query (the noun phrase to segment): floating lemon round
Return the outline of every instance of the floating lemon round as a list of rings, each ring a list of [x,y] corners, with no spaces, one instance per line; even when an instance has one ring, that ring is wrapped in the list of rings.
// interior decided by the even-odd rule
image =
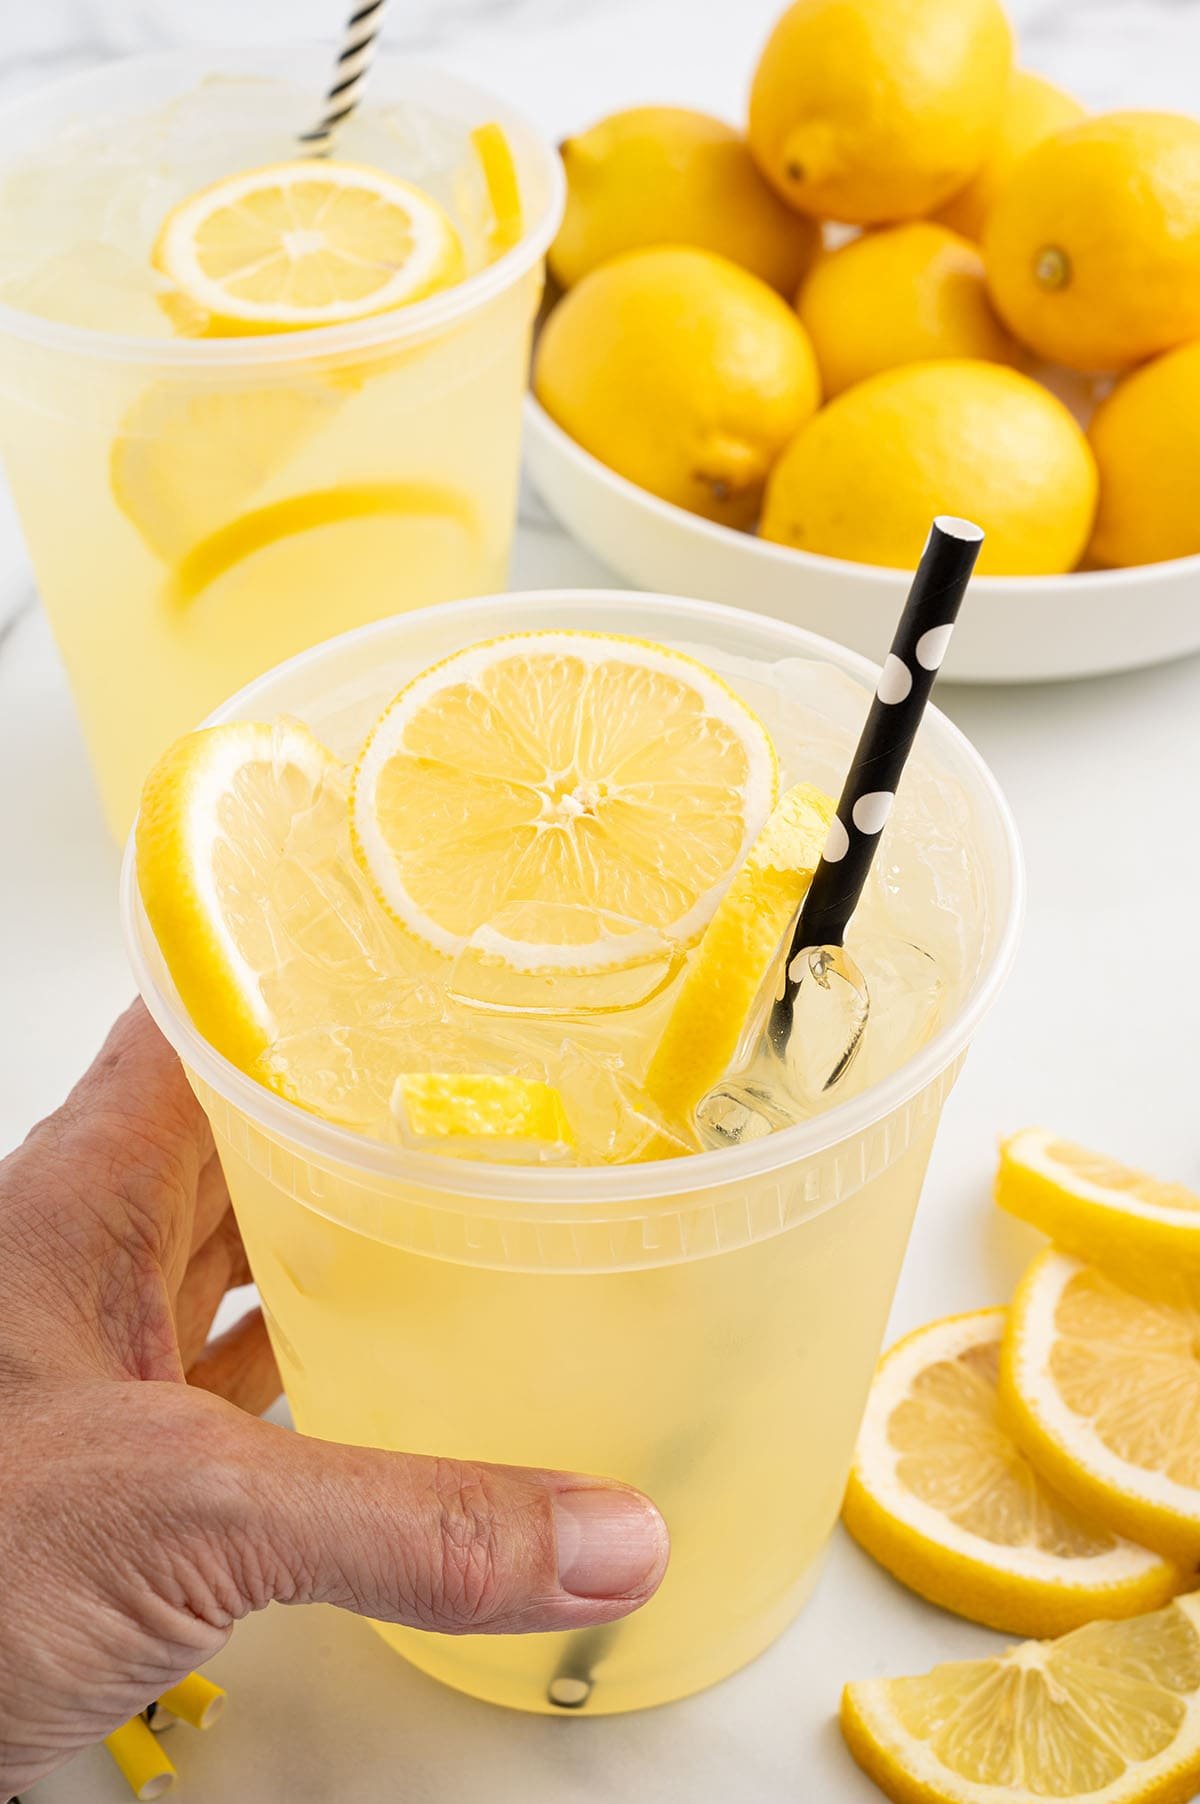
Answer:
[[[521,970],[587,971],[626,966],[666,945],[691,943],[705,927],[776,800],[777,768],[773,747],[761,722],[722,680],[698,662],[668,648],[616,635],[543,632],[496,639],[462,650],[418,676],[390,704],[365,742],[353,779],[352,820],[356,856],[389,913],[417,939],[451,957],[480,934],[487,954]],[[495,922],[520,917],[522,938]]]
[[[1186,1585],[1185,1576],[1173,1566],[1077,1512],[1043,1480],[1011,1439],[1000,1417],[996,1382],[1007,1311],[996,1308],[933,1322],[893,1346],[879,1365],[865,1413],[843,1509],[844,1522],[856,1541],[899,1580],[940,1606],[997,1629],[1024,1635],[1055,1635],[1100,1617],[1124,1617],[1158,1607]]]
[[[419,188],[375,169],[325,160],[274,164],[228,177],[186,199],[167,216],[154,247],[153,262],[192,309],[201,309],[208,337],[278,332],[340,324],[411,303],[459,280],[465,271],[456,229],[440,206]]]
[[[590,272],[555,306],[541,336],[533,377],[536,395],[553,420],[603,463],[655,495],[729,526],[750,526],[758,513],[767,473],[792,434],[819,404],[819,382],[811,345],[794,312],[772,288],[725,258],[691,248],[665,247],[626,253]]]
[[[855,223],[904,220],[925,213],[960,188],[982,163],[1003,105],[1012,55],[1011,32],[999,0],[797,0],[779,20],[764,49],[753,80],[749,114],[749,142],[764,173],[790,205],[817,217]]]
[[[1200,120],[1168,113],[1128,112],[1097,116],[1053,136],[1021,158],[988,217],[983,243],[989,284],[999,312],[1014,333],[1042,356],[1085,372],[1119,370],[1200,335]]]
[[[790,296],[819,248],[819,228],[784,204],[760,173],[744,137],[722,121],[700,112],[675,107],[647,106],[620,111],[567,140],[561,148],[569,189],[563,221],[549,254],[550,269],[563,287],[570,287],[597,266],[622,252],[662,244],[689,245],[723,255]]]
[[[998,363],[950,360],[903,366],[874,376],[839,395],[800,430],[771,473],[761,529],[764,538],[828,556],[909,569],[919,560],[931,517],[946,510],[979,522],[987,534],[978,568],[988,574],[1050,574],[1072,569],[1087,544],[1096,505],[1097,473],[1084,434],[1062,403],[1029,378]]]
[[[1034,1262],[1013,1298],[1001,1366],[1001,1401],[1019,1442],[1047,1479],[1080,1507],[1142,1544],[1192,1567],[1200,1556],[1200,1311],[1189,1288],[1164,1271],[1159,1296],[1137,1294],[1101,1270],[1052,1248]]]
[[[825,396],[832,396],[885,369],[928,360],[977,359],[1013,364],[1020,361],[1020,350],[997,318],[988,296],[982,256],[976,246],[945,227],[925,220],[862,235],[819,261],[797,298],[797,312],[813,343]]]
[[[840,1724],[853,1758],[895,1804],[1084,1804],[1185,1804],[1200,1783],[1200,1598],[1188,1595],[1156,1612],[1119,1622],[1098,1621],[1054,1641],[1021,1643],[998,1655],[937,1666],[926,1675],[852,1683],[843,1694]]]

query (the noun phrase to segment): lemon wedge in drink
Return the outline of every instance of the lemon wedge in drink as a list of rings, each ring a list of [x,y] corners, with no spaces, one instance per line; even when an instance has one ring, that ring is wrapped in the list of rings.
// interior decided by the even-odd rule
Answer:
[[[205,336],[228,336],[304,329],[345,323],[417,301],[462,279],[463,255],[456,228],[438,203],[416,186],[376,169],[332,160],[299,160],[271,165],[226,177],[184,200],[165,218],[153,251],[153,263],[189,306],[206,316]]]
[[[756,998],[813,878],[834,812],[833,801],[813,786],[801,783],[788,790],[778,802],[717,909],[688,968],[646,1077],[645,1091],[672,1120],[689,1120],[697,1103],[729,1068]]]
[[[687,655],[634,638],[587,632],[542,632],[498,638],[460,651],[417,677],[393,699],[367,738],[353,778],[352,823],[356,855],[388,913],[415,938],[452,958],[486,934],[486,953],[524,971],[598,971],[631,965],[665,946],[689,944],[701,934],[774,804],[778,780],[774,749],[762,723],[721,678]],[[520,935],[495,923],[504,903],[522,903]]]
[[[1200,1783],[1200,1597],[1192,1594],[1156,1612],[1122,1621],[1098,1621],[1054,1641],[1027,1641],[992,1657],[941,1665],[925,1675],[850,1684],[842,1695],[842,1731],[854,1758],[894,1804],[1047,1804],[1047,1800],[1093,1804],[1184,1804]]]
[[[1056,1635],[1102,1617],[1124,1617],[1159,1607],[1186,1585],[1178,1569],[1075,1510],[1031,1465],[1008,1434],[997,1404],[997,1377],[1006,1310],[993,1308],[932,1322],[901,1340],[880,1362],[864,1416],[843,1509],[843,1521],[858,1543],[898,1579],[936,1604],[994,1628],[1023,1635]]]
[[[540,1151],[545,1158],[563,1158],[575,1142],[559,1091],[544,1081],[505,1074],[416,1074],[399,1075],[393,1091],[392,1112],[404,1139],[418,1147],[434,1145],[441,1150],[491,1159],[511,1148],[527,1160],[531,1149]]]
[[[1192,1567],[1200,1558],[1200,1300],[1195,1283],[1162,1271],[1158,1295],[1127,1289],[1116,1277],[1051,1248],[1032,1264],[1013,1297],[1001,1364],[1000,1384],[1002,1404],[1019,1442],[1044,1475],[1079,1506],[1135,1540]]]
[[[1041,1128],[1028,1128],[1003,1141],[995,1194],[999,1206],[1045,1232],[1060,1248],[1121,1270],[1128,1259],[1158,1263],[1167,1269],[1200,1268],[1200,1194],[1178,1183],[1164,1182],[1116,1160],[1078,1146]]]
[[[147,916],[181,999],[197,1029],[232,1062],[254,1075],[278,1024],[261,980],[278,962],[273,926],[290,907],[324,918],[320,904],[322,864],[315,851],[346,803],[337,760],[308,729],[296,721],[269,724],[238,722],[192,733],[179,741],[162,757],[146,782],[136,829],[137,876]],[[344,932],[329,914],[326,933]],[[304,852],[312,850],[306,878]],[[308,894],[295,895],[297,879]]]

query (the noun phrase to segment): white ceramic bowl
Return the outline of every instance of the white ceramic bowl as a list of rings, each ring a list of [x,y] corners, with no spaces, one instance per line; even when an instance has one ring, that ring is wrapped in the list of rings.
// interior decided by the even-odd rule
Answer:
[[[879,662],[887,648],[909,580],[909,574],[788,549],[713,523],[657,498],[608,469],[563,432],[530,395],[526,400],[525,455],[533,482],[557,518],[582,544],[637,587],[717,601],[781,618],[822,634]],[[1059,680],[1139,667],[1200,651],[1200,555],[1131,569],[1048,577],[978,577],[974,579],[943,672],[952,681],[985,683]]]

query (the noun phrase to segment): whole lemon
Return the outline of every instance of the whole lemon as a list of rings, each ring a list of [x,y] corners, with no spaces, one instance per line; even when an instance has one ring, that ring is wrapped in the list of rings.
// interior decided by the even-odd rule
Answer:
[[[762,170],[784,198],[803,213],[854,223],[904,220],[929,211],[962,187],[983,161],[1003,105],[1012,57],[1011,33],[999,0],[795,0],[778,22],[763,51],[751,86],[749,141]]]
[[[1175,349],[1126,376],[1096,410],[1088,434],[1100,473],[1100,499],[1091,548],[1093,560],[1108,565],[1141,564],[1200,553],[1200,341]]]
[[[983,239],[989,285],[998,309],[1017,336],[1042,355],[1081,370],[1117,370],[1200,335],[1200,120],[1167,113],[1127,112],[1098,116],[1049,138],[1022,158],[989,215]]]
[[[811,346],[795,314],[773,289],[738,266],[710,252],[680,246],[629,252],[602,265],[569,290],[551,314],[542,332],[534,367],[534,390],[547,412],[586,449],[618,473],[667,500],[729,526],[748,526],[757,515],[767,472],[784,445],[819,403],[819,380]]]
[[[978,567],[992,574],[1054,573],[1072,569],[1086,546],[1095,510],[1097,483],[1094,461],[1082,431],[1062,404],[1030,378],[997,364],[964,360],[909,365],[875,376],[838,396],[801,430],[772,471],[761,529],[764,538],[828,556],[893,567],[915,567],[934,514],[958,514],[979,522],[987,534]]]
[[[548,257],[553,275],[568,288],[599,264],[624,251],[666,243],[691,245],[724,255],[790,296],[819,248],[819,228],[786,206],[762,177],[744,137],[715,117],[681,108],[644,106],[616,113],[560,146],[569,186],[564,218]]]
[[[972,358],[1011,363],[1020,361],[1020,351],[994,313],[987,291],[982,254],[975,245],[940,225],[921,220],[865,234],[821,259],[803,285],[797,301],[798,314],[814,345],[824,393],[829,397],[882,370],[908,363],[943,358]]]
[[[970,181],[936,212],[936,219],[973,240],[981,237],[988,215],[1020,159],[1041,142],[1086,117],[1086,110],[1081,103],[1041,76],[1025,69],[1012,71],[999,124],[984,161]]]

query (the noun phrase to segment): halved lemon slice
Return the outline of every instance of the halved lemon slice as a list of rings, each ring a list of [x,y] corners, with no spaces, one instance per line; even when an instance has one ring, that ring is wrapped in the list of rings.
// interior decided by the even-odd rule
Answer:
[[[254,1075],[278,1024],[261,985],[264,973],[275,971],[279,958],[274,928],[286,910],[322,918],[320,870],[327,858],[316,858],[345,802],[338,761],[301,723],[285,720],[271,725],[241,722],[199,731],[176,742],[155,767],[145,785],[136,831],[137,875],[144,908],[181,999],[198,1030],[236,1065]],[[298,876],[310,893],[295,894]],[[315,854],[305,877],[305,851]],[[330,916],[327,932],[343,931]]]
[[[645,1090],[670,1119],[690,1121],[696,1104],[729,1068],[749,1014],[791,922],[807,892],[829,830],[835,807],[829,798],[809,784],[797,784],[781,797],[716,911],[689,966],[647,1074]]]
[[[936,1321],[903,1338],[881,1361],[869,1396],[843,1510],[844,1523],[859,1544],[905,1585],[945,1608],[1008,1633],[1055,1635],[1101,1616],[1120,1618],[1158,1607],[1185,1586],[1185,1577],[1170,1564],[1080,1514],[1039,1475],[1009,1436],[999,1414],[996,1379],[1007,1311],[998,1307]]]
[[[471,142],[482,168],[491,215],[489,243],[493,257],[501,255],[520,239],[523,220],[518,173],[508,137],[499,123],[491,122],[473,129]]]
[[[1200,1301],[1191,1287],[1164,1274],[1161,1296],[1136,1294],[1099,1269],[1051,1248],[1033,1263],[1014,1295],[1002,1356],[1000,1380],[1002,1402],[1018,1440],[1046,1477],[1079,1505],[1135,1540],[1191,1565],[1200,1557]]]
[[[465,271],[457,230],[439,205],[419,188],[379,170],[344,162],[302,160],[271,165],[227,177],[186,199],[167,216],[153,250],[153,262],[193,308],[204,309],[208,336],[287,331],[341,323],[414,302],[459,280]]]
[[[354,773],[352,806],[355,851],[387,910],[414,936],[452,957],[469,941],[518,969],[584,971],[625,966],[667,944],[687,944],[701,933],[773,805],[778,781],[774,749],[761,722],[722,679],[689,656],[638,639],[586,632],[545,632],[495,639],[461,651],[418,676],[395,698],[369,735]],[[490,922],[521,920],[521,937]]]
[[[563,1159],[575,1142],[559,1091],[546,1082],[512,1075],[484,1074],[403,1074],[397,1078],[392,1099],[392,1113],[405,1140],[424,1147],[491,1159],[513,1155],[525,1160],[539,1153],[545,1158]]]
[[[1200,1268],[1200,1194],[1180,1184],[1164,1182],[1103,1155],[1091,1152],[1040,1128],[1028,1128],[1002,1143],[995,1195],[1000,1207],[1041,1229],[1063,1250],[1119,1268],[1129,1257],[1174,1267]]]
[[[1185,1804],[1200,1783],[1200,1597],[1187,1596],[1156,1612],[1119,1622],[1098,1621],[1054,1641],[1021,1643],[993,1657],[940,1665],[925,1675],[850,1684],[842,1694],[842,1733],[855,1760],[895,1804],[1047,1804],[1047,1800],[1087,1800],[1087,1804]]]

